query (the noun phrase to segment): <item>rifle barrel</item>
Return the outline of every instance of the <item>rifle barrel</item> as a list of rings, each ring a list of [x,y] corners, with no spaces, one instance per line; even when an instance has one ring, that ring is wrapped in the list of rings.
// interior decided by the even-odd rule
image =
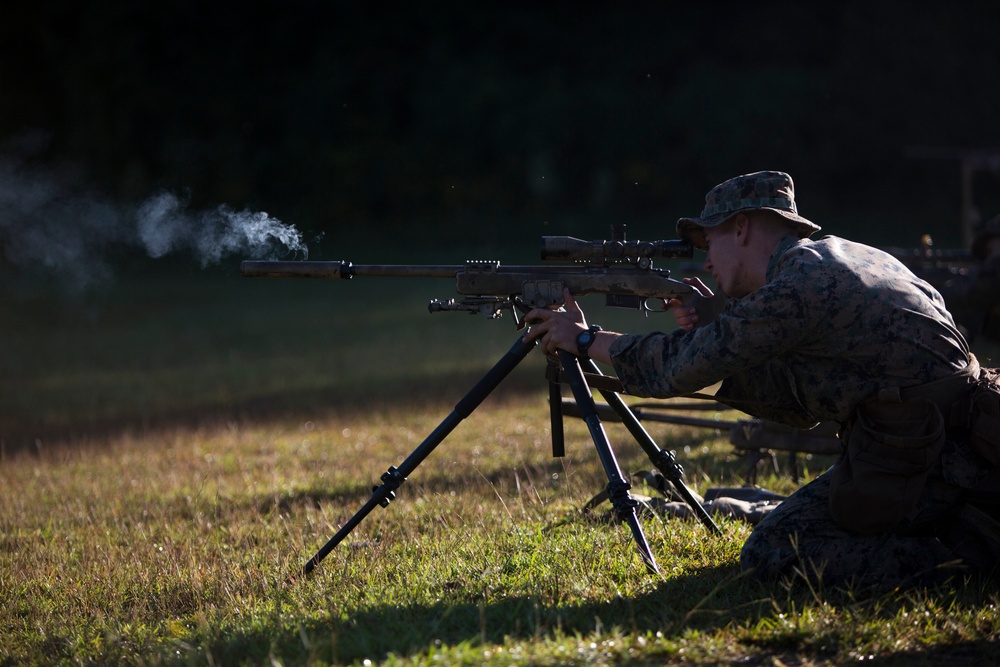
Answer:
[[[459,271],[463,270],[464,266],[454,265],[357,265],[344,261],[276,261],[246,260],[241,263],[241,273],[243,277],[289,278],[349,279],[355,276],[415,277],[437,278],[454,278]]]

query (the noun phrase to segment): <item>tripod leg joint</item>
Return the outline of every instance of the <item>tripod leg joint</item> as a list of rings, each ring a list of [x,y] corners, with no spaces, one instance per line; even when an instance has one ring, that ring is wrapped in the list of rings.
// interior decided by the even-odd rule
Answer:
[[[382,492],[382,497],[378,500],[378,504],[385,509],[395,497],[395,492],[402,484],[406,479],[395,466],[390,466],[387,471],[381,475],[382,485],[373,487],[373,492],[376,493]]]
[[[684,472],[682,467],[671,453],[665,450],[661,450],[650,458],[654,465],[667,480],[674,482],[682,480]]]
[[[623,520],[634,513],[639,504],[630,494],[631,484],[623,480],[609,482],[607,486],[607,494],[614,508],[617,517]]]

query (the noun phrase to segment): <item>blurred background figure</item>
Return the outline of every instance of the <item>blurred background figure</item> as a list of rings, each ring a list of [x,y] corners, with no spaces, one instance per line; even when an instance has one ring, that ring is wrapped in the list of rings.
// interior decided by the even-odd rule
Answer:
[[[974,236],[970,250],[975,264],[963,278],[951,280],[937,286],[954,316],[970,343],[982,339],[994,343],[1000,343],[1000,214],[982,225]]]

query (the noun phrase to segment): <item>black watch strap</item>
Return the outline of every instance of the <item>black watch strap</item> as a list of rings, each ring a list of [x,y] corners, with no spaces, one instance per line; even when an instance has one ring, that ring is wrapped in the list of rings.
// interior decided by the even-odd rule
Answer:
[[[589,349],[596,338],[596,333],[603,330],[599,325],[591,325],[588,329],[580,333],[576,338],[577,352],[577,356],[584,358],[589,358],[588,353]]]

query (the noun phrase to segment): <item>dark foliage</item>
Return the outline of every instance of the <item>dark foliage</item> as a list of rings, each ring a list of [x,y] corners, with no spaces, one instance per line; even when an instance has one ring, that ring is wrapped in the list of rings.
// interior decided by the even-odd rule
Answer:
[[[13,3],[0,22],[0,137],[5,153],[72,165],[110,197],[131,202],[162,188],[189,190],[195,204],[261,207],[304,229],[337,234],[357,225],[392,234],[420,222],[420,230],[460,234],[473,241],[559,224],[558,234],[574,231],[566,221],[667,221],[697,212],[704,191],[730,175],[766,168],[786,169],[796,178],[803,211],[837,233],[904,242],[926,230],[957,241],[960,150],[1000,148],[1000,48],[996,41],[1000,5],[980,0],[925,4],[876,0],[860,2],[630,3],[613,9],[563,3],[384,3],[76,2]],[[997,172],[986,168],[977,174],[975,195],[985,217],[1000,209]]]

